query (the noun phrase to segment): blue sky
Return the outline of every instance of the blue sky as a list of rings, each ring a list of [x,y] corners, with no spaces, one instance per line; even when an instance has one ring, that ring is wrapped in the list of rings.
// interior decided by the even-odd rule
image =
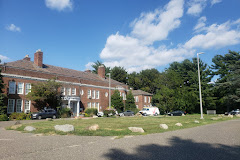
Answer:
[[[0,0],[0,59],[4,62],[8,62],[23,59],[28,54],[32,60],[36,50],[41,49],[44,54],[44,63],[62,67],[80,70],[91,69],[90,65],[98,60],[102,61],[105,65],[110,67],[121,66],[125,68],[130,72],[151,68],[156,68],[161,71],[174,61],[181,61],[187,58],[189,59],[196,57],[196,53],[201,52],[206,52],[200,57],[204,62],[210,65],[213,57],[218,54],[226,54],[229,50],[240,51],[240,16],[239,14],[240,0],[20,0]]]

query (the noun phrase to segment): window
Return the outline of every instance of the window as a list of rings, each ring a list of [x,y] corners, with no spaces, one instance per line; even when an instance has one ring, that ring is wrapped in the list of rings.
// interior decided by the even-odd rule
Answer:
[[[14,112],[14,109],[15,99],[8,99],[8,103],[7,112],[10,113]]]
[[[151,101],[150,97],[148,97],[148,103],[152,102]]]
[[[92,108],[95,108],[95,102],[92,103]]]
[[[24,111],[25,113],[29,113],[30,111],[30,105],[31,101],[27,100],[25,100],[25,105],[24,106],[25,110]]]
[[[105,97],[108,97],[108,92],[105,92]]]
[[[17,82],[11,81],[9,83],[9,94],[15,94],[16,87],[16,83]]]
[[[146,104],[147,101],[147,97],[145,95],[144,97],[144,101]]]
[[[30,91],[31,93],[31,84],[30,83],[26,83],[25,94],[27,95]]]
[[[136,108],[138,108],[138,105],[136,105]]]
[[[20,82],[19,81],[17,88],[17,93],[19,94],[23,94],[24,87],[24,83]]]
[[[63,87],[62,86],[61,91],[62,95],[65,95],[65,88]]]
[[[96,99],[99,99],[99,91],[96,91]]]
[[[92,99],[95,99],[95,90],[93,90],[92,93]]]
[[[91,90],[88,90],[88,98],[91,98]]]
[[[16,106],[16,112],[22,112],[22,100],[21,99],[17,99]]]
[[[80,95],[83,95],[84,93],[84,91],[82,89],[80,92]]]
[[[96,106],[96,107],[99,112],[99,103],[97,101]]]
[[[126,94],[124,93],[122,93],[123,100],[126,100]]]
[[[91,108],[91,102],[88,102],[88,108]]]
[[[72,88],[72,95],[76,95],[76,88]]]
[[[71,88],[68,88],[66,89],[67,95],[71,95]]]
[[[135,102],[139,102],[138,96],[135,96]]]

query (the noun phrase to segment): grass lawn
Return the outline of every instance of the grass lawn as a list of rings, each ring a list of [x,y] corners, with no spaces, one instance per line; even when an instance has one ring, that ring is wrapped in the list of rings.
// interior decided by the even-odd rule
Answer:
[[[37,129],[31,133],[37,134],[41,133],[47,135],[51,135],[58,134],[63,135],[67,135],[91,136],[115,136],[122,137],[128,135],[144,135],[154,133],[158,133],[193,127],[214,123],[227,120],[236,119],[238,117],[231,118],[224,116],[225,117],[216,116],[204,115],[204,119],[200,121],[200,115],[196,114],[195,115],[177,116],[170,117],[168,116],[144,117],[117,117],[119,118],[111,117],[103,118],[85,119],[67,120],[63,120],[45,121],[37,122],[37,120],[30,124],[24,124],[20,127],[15,130],[25,132],[24,127],[29,125]],[[76,129],[72,132],[66,133],[54,130],[54,125],[63,125],[66,124],[72,124]],[[132,133],[127,127],[142,127],[146,133]],[[86,128],[94,124],[99,124],[100,129],[96,131],[90,131],[86,129]],[[158,126],[161,124],[168,124],[168,129],[166,130],[162,129]],[[177,122],[182,123],[182,127],[175,126]],[[219,117],[219,119],[215,120],[210,119],[214,117]],[[199,121],[199,123],[194,123],[195,120]],[[10,127],[6,128],[10,130]]]

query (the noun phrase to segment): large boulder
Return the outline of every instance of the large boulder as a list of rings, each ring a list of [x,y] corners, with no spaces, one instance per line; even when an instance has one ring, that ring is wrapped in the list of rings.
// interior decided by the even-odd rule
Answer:
[[[133,132],[137,132],[144,133],[144,132],[143,128],[139,127],[129,127],[127,128]]]
[[[228,115],[229,118],[233,118],[233,115]]]
[[[169,128],[168,127],[166,124],[160,124],[160,128],[165,129],[165,130]]]
[[[22,124],[16,124],[18,125],[14,125],[10,127],[10,128],[14,130],[22,126]]]
[[[236,114],[236,117],[240,117],[240,114]]]
[[[195,120],[194,123],[199,123],[199,121],[197,120]]]
[[[184,126],[180,123],[177,123],[174,125],[179,126]]]
[[[24,129],[24,131],[28,131],[31,132],[37,129],[31,126],[26,126]]]
[[[220,118],[216,117],[212,117],[211,120],[218,120]]]
[[[99,129],[99,125],[97,124],[93,124],[95,125],[92,125],[88,127],[86,128],[91,131],[95,131]]]
[[[63,125],[55,125],[54,127],[56,131],[69,132],[74,131],[74,126],[72,125],[67,124]]]

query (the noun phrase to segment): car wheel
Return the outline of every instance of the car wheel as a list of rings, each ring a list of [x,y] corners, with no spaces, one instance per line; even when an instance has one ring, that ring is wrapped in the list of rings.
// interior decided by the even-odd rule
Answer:
[[[40,116],[38,116],[38,119],[41,120],[43,118]]]
[[[173,114],[170,115],[173,116]]]
[[[54,116],[51,118],[56,119],[56,115],[52,115]]]
[[[159,114],[155,113],[154,116],[157,116]]]

